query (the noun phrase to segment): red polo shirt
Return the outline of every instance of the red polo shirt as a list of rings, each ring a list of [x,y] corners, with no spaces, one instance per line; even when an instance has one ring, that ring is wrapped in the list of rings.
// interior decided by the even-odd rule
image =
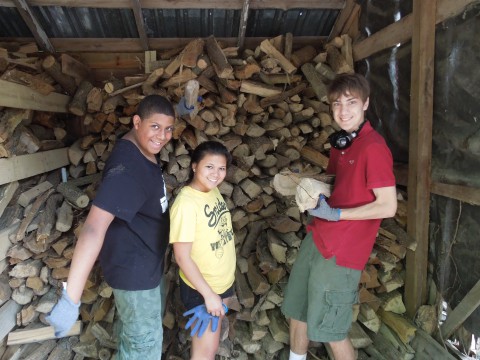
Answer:
[[[334,189],[328,201],[330,206],[336,208],[352,208],[367,204],[375,200],[375,196],[372,189],[392,186],[396,185],[393,170],[393,161],[391,153],[382,136],[375,131],[367,121],[349,148],[343,150],[331,149],[330,158],[327,173],[336,175]],[[315,217],[307,227],[307,231],[312,231],[314,241],[321,254],[327,259],[335,256],[337,265],[359,270],[363,269],[368,259],[374,244],[381,219],[365,220],[343,220],[336,222],[332,222],[321,219]]]

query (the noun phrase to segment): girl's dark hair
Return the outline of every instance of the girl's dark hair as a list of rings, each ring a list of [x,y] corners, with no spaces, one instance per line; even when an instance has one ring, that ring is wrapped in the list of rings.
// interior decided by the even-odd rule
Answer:
[[[227,167],[229,166],[232,160],[232,156],[228,150],[224,145],[217,141],[205,141],[197,146],[194,150],[191,156],[191,163],[199,163],[205,156],[214,154],[215,155],[221,155],[225,157],[227,163]],[[190,174],[190,180],[194,179],[193,178],[193,172],[191,169]]]
[[[163,114],[167,116],[175,117],[175,111],[173,106],[168,99],[162,96],[158,95],[147,95],[139,104],[137,110],[137,114],[142,120],[146,119],[155,114]]]
[[[370,87],[368,82],[363,75],[355,73],[353,74],[340,74],[336,76],[329,86],[328,91],[328,98],[331,104],[342,95],[345,95],[349,93],[357,96],[361,98],[364,103],[370,95]]]

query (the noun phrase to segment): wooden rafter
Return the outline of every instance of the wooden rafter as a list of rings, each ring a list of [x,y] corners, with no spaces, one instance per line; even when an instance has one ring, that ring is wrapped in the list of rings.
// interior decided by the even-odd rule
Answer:
[[[139,39],[101,38],[51,38],[50,40],[58,52],[95,52],[99,53],[118,52],[133,52],[140,53],[144,51],[138,40]],[[149,48],[155,50],[163,50],[176,48],[184,46],[190,42],[193,38],[149,38]],[[295,47],[300,47],[311,44],[317,45],[319,41],[327,39],[326,37],[312,36],[300,36],[295,38]],[[251,37],[245,39],[245,47],[253,48],[262,42],[267,37]],[[32,38],[0,38],[0,41],[7,42],[27,43],[32,41]],[[234,38],[216,38],[227,46],[236,46],[238,39],[237,37]]]
[[[132,8],[134,13],[136,25],[140,40],[141,45],[143,50],[146,51],[149,49],[148,40],[147,34],[146,33],[145,26],[142,13],[142,7],[140,3],[140,0],[131,0],[132,2]]]
[[[352,16],[356,7],[359,6],[354,0],[346,0],[345,7],[341,11],[338,17],[328,38],[330,40],[344,33],[344,29]]]
[[[27,0],[12,0],[18,11],[28,27],[32,33],[36,41],[40,48],[51,53],[55,53],[55,50],[42,27],[34,15],[26,1]]]
[[[449,184],[433,181],[432,180],[430,192],[434,194],[457,200],[473,205],[480,205],[480,188],[475,187]],[[406,164],[396,164],[394,167],[396,181],[398,185],[407,186],[408,184],[408,169]]]
[[[247,25],[248,17],[248,13],[250,4],[250,0],[244,0],[244,3],[242,9],[239,28],[239,32],[237,45],[239,48],[243,48],[245,41],[245,36]]]
[[[142,0],[142,7],[156,9],[196,9],[200,8],[207,9],[242,9],[243,5],[243,0],[226,1],[222,0],[204,0],[200,1],[194,0],[178,0],[174,1],[168,0]],[[281,9],[285,10],[297,8],[320,9],[342,9],[345,5],[345,0],[250,0],[250,7],[253,9]],[[29,2],[31,6],[52,6],[75,7],[98,8],[131,8],[131,0],[100,0],[96,1],[86,0],[71,1],[57,0],[32,0]],[[13,0],[0,0],[0,6],[13,6]]]
[[[398,21],[386,27],[362,41],[356,43],[353,48],[354,61],[358,61],[367,57],[380,51],[408,41],[412,38],[413,28],[413,15],[409,14]],[[470,4],[475,2],[477,0],[460,0],[456,1],[446,0],[438,0],[435,23],[437,24],[449,18],[459,14]]]
[[[433,114],[433,87],[435,48],[435,11],[438,0],[413,0],[413,18],[412,57],[410,110],[409,159],[408,192],[407,233],[417,241],[417,247],[415,251],[407,250],[405,290],[405,303],[408,315],[413,319],[420,305],[425,304],[427,292],[427,283],[429,212],[431,181],[431,158]]]
[[[462,300],[447,316],[446,321],[442,325],[440,329],[441,336],[444,340],[449,338],[457,328],[459,328],[464,321],[480,306],[480,280],[476,284]]]
[[[480,189],[466,186],[448,184],[433,182],[432,184],[431,191],[432,193],[443,196],[458,200],[472,205],[480,205]]]

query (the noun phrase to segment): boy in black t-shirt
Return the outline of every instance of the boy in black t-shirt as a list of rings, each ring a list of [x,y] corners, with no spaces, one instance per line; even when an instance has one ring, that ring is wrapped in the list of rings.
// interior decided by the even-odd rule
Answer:
[[[172,137],[175,114],[172,104],[164,97],[157,95],[149,95],[142,100],[133,119],[133,128],[117,142],[105,166],[102,181],[76,244],[66,287],[61,298],[46,319],[54,326],[56,337],[65,336],[78,317],[78,309],[82,292],[89,274],[98,256],[106,281],[113,289],[119,322],[118,359],[160,359],[163,339],[161,297],[160,284],[169,232],[169,219],[166,189],[161,169],[156,156]]]

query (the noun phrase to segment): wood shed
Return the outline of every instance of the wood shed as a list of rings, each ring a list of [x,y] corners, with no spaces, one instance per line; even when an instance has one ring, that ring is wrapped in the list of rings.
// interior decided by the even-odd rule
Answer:
[[[355,307],[351,338],[360,359],[408,360],[480,358],[480,208],[480,90],[480,54],[480,1],[470,0],[276,0],[189,1],[185,0],[76,0],[0,0],[0,359],[114,359],[116,344],[113,334],[115,311],[113,295],[98,266],[93,269],[83,294],[80,318],[69,337],[56,340],[45,319],[67,277],[76,241],[115,141],[129,130],[138,102],[148,94],[162,94],[175,103],[183,96],[187,82],[197,80],[202,99],[193,112],[176,120],[174,138],[160,153],[169,194],[173,197],[188,178],[191,150],[207,139],[222,141],[234,157],[221,191],[232,215],[237,252],[236,301],[224,322],[218,359],[288,359],[289,344],[288,323],[280,311],[284,288],[305,232],[307,216],[298,209],[291,191],[303,177],[324,178],[329,156],[328,136],[338,129],[330,114],[325,88],[337,73],[359,72],[372,84],[368,119],[384,137],[394,156],[399,206],[395,218],[383,221],[369,261],[362,273],[359,303]],[[165,273],[168,285],[164,330],[163,358],[170,360],[188,359],[190,339],[178,300],[178,267],[170,250]],[[327,345],[311,343],[308,359],[334,359]]]

